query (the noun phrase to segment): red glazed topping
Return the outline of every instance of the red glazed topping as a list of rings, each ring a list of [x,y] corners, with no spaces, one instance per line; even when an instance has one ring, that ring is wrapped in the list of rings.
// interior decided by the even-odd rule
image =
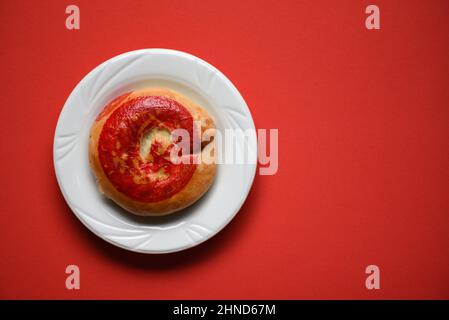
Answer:
[[[196,168],[196,164],[175,164],[171,162],[169,157],[173,144],[165,145],[156,137],[143,159],[141,155],[141,142],[144,135],[156,130],[170,132],[175,129],[181,128],[187,131],[192,138],[193,130],[193,119],[189,111],[176,101],[168,98],[155,96],[144,96],[127,101],[113,112],[106,121],[99,138],[98,149],[100,162],[105,173],[117,190],[135,200],[143,202],[157,202],[171,197],[184,188],[191,178]],[[106,107],[96,120],[100,119],[112,111],[114,107],[123,102],[129,94],[125,94],[117,98]]]

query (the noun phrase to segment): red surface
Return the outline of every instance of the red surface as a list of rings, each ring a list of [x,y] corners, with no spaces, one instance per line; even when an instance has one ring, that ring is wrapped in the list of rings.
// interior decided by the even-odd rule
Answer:
[[[0,297],[5,298],[370,298],[449,298],[449,80],[448,1],[373,1],[381,8],[381,31],[368,31],[365,27],[365,8],[372,1],[158,1],[76,1],[81,11],[81,31],[70,31],[65,28],[65,7],[73,1],[9,1],[0,2],[1,131],[0,202]],[[192,53],[213,64],[230,78],[246,99],[258,128],[279,128],[279,172],[274,176],[257,176],[250,194],[240,213],[219,235],[198,247],[181,253],[159,256],[146,256],[124,251],[96,238],[77,220],[63,200],[54,175],[52,160],[53,135],[58,116],[67,97],[80,79],[101,62],[126,51],[150,47],[172,48]],[[81,290],[65,290],[65,266],[76,263],[81,269]],[[365,287],[365,266],[377,264],[381,271],[381,289],[368,291]]]
[[[188,153],[189,163],[173,164],[169,158],[174,145],[170,145],[164,150],[162,145],[156,141],[152,143],[150,149],[151,161],[140,156],[140,142],[143,135],[155,128],[166,129],[170,132],[176,129],[184,129],[192,138],[189,142],[193,146],[193,118],[189,111],[179,103],[169,98],[149,96],[141,96],[125,102],[112,113],[105,122],[102,128],[98,143],[98,152],[101,165],[106,175],[117,190],[132,199],[146,203],[160,201],[170,198],[179,192],[187,185],[196,169],[196,165],[193,161],[193,155]],[[160,180],[151,180],[147,175],[161,171],[167,174],[167,178]],[[104,112],[110,108],[110,104],[115,102],[117,98],[106,106]],[[117,143],[121,144],[118,152]],[[121,158],[126,153],[126,159]],[[140,183],[135,183],[137,178]]]

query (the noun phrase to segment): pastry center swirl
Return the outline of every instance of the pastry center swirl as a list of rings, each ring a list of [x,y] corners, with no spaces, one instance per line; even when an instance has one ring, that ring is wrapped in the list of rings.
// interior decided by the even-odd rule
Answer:
[[[168,98],[156,96],[146,96],[132,99],[115,109],[105,122],[99,138],[98,148],[100,163],[107,177],[118,191],[135,200],[143,202],[157,202],[171,197],[183,189],[190,180],[196,168],[194,163],[187,164],[183,163],[175,164],[170,161],[170,153],[175,143],[171,137],[171,131],[177,129],[185,129],[193,138],[193,117],[186,108],[176,101]]]

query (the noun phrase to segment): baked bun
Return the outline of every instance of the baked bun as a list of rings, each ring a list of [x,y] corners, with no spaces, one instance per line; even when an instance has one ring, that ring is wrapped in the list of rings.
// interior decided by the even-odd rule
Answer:
[[[119,205],[134,214],[146,216],[157,216],[169,214],[187,207],[199,199],[210,187],[214,179],[216,170],[213,134],[215,129],[214,122],[205,110],[177,92],[163,88],[146,88],[123,94],[109,103],[97,117],[91,128],[89,150],[89,161],[100,191]],[[174,134],[178,128],[189,135],[188,140]],[[180,149],[181,139],[188,148]]]

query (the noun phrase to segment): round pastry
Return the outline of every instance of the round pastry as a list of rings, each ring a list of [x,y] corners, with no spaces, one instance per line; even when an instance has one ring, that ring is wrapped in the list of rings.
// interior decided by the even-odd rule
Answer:
[[[209,188],[213,182],[216,170],[213,134],[215,126],[214,122],[205,110],[177,92],[163,88],[147,88],[123,94],[109,103],[97,117],[91,129],[89,151],[89,161],[100,191],[119,205],[134,214],[148,216],[164,215],[183,209],[198,200]],[[189,134],[187,153],[179,148],[181,137],[173,134],[180,129]]]

